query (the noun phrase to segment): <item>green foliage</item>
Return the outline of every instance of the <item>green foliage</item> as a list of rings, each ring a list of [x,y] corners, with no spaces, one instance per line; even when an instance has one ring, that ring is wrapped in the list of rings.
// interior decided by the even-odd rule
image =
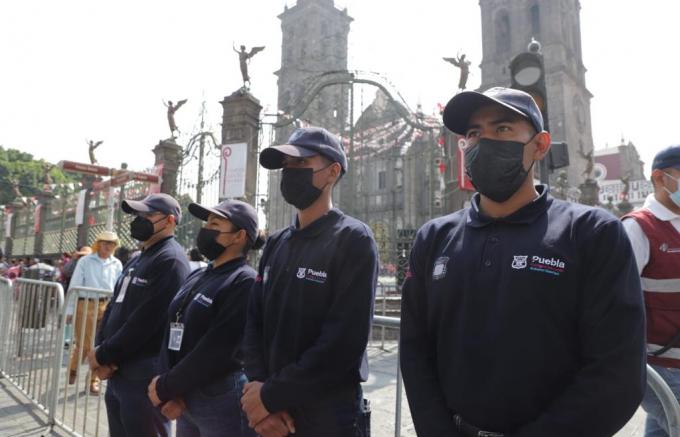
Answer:
[[[16,196],[12,186],[13,182],[17,182],[22,195],[26,197],[31,197],[36,195],[42,191],[46,182],[50,179],[52,184],[71,183],[75,181],[72,177],[66,174],[56,167],[52,167],[49,171],[49,178],[46,177],[46,170],[52,165],[43,160],[35,160],[31,154],[17,150],[0,146],[0,204],[4,205],[13,202]]]

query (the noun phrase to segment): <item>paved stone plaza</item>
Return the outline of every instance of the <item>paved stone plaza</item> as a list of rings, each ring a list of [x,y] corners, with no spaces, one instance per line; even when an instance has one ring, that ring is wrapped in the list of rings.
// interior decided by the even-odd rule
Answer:
[[[369,349],[369,358],[371,365],[371,373],[368,381],[364,386],[365,396],[371,400],[372,410],[372,436],[377,437],[394,437],[395,425],[396,369],[397,353],[395,341],[386,342],[383,350],[379,341],[373,343]],[[5,379],[0,379],[0,437],[17,437],[64,436],[69,435],[58,430],[50,431],[46,424],[46,415],[27,401],[24,395],[15,388]],[[643,435],[644,414],[640,409],[631,421],[616,437],[637,437]],[[406,437],[412,437],[416,436],[411,420],[407,403],[404,395],[402,407],[401,436]],[[100,436],[106,436],[106,420],[104,416],[100,425]]]

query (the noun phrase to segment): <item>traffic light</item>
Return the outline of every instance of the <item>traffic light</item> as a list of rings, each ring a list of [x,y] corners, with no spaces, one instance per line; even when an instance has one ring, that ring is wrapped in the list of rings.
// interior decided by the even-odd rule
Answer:
[[[541,53],[541,44],[533,38],[528,46],[528,51],[518,55],[510,62],[511,82],[511,87],[528,93],[533,97],[542,113],[545,129],[549,131],[547,99],[547,95],[543,57]]]
[[[545,71],[543,57],[541,53],[541,44],[533,38],[528,46],[528,51],[518,55],[510,62],[511,82],[511,88],[518,89],[528,93],[533,97],[542,113],[545,131],[549,131],[548,100],[545,78]],[[563,143],[553,143],[546,158],[540,162],[540,179],[542,183],[549,183],[549,172],[569,165],[569,160],[567,144]]]

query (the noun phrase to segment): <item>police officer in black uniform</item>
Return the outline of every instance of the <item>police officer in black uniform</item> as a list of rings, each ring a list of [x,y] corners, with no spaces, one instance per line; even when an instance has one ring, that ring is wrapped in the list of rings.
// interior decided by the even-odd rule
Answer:
[[[208,223],[197,234],[197,248],[211,263],[191,273],[171,303],[168,312],[169,322],[166,328],[160,356],[160,375],[155,377],[149,387],[149,397],[156,406],[162,405],[162,413],[171,420],[177,418],[177,437],[212,437],[224,436],[237,437],[256,436],[249,427],[240,406],[241,393],[247,379],[243,370],[241,346],[250,291],[256,277],[256,271],[246,264],[246,255],[252,249],[259,249],[264,243],[264,236],[258,232],[257,211],[249,204],[236,200],[226,200],[212,208],[193,203],[188,206],[191,214]]]
[[[533,163],[544,158],[550,147],[550,135],[543,130],[543,117],[530,94],[506,88],[493,88],[483,93],[461,92],[449,101],[443,114],[445,127],[466,138],[465,169],[477,190],[470,207],[426,223],[418,232],[410,258],[410,269],[403,288],[401,342],[401,366],[415,428],[418,436],[610,437],[635,413],[645,388],[644,311],[632,248],[620,222],[605,210],[553,199],[545,185],[533,186]]]
[[[321,128],[304,128],[295,130],[286,145],[265,148],[260,155],[260,164],[267,169],[282,168],[281,191],[285,200],[297,208],[297,218],[293,225],[274,234],[268,239],[259,266],[258,278],[252,292],[244,341],[246,372],[251,382],[245,388],[242,403],[251,424],[262,437],[283,436],[294,430],[297,437],[314,436],[364,436],[368,426],[360,383],[367,378],[367,359],[366,352],[378,266],[377,250],[371,231],[366,225],[334,208],[331,199],[332,188],[347,169],[347,160],[338,138]]]
[[[131,236],[142,242],[142,252],[126,264],[115,286],[113,295],[104,314],[96,341],[96,348],[88,356],[91,368],[102,379],[110,378],[105,395],[109,427],[111,437],[168,436],[170,432],[170,423],[150,401],[147,395],[147,387],[151,379],[156,373],[157,358],[167,319],[167,310],[169,304],[190,270],[184,251],[174,237],[175,226],[181,219],[181,207],[174,198],[166,194],[153,194],[140,201],[126,200],[122,202],[122,211],[136,216],[130,226]]]

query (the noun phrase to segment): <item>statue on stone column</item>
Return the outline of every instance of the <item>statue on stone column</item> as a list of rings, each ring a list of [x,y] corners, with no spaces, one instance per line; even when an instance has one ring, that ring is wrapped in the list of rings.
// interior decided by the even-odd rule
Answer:
[[[586,160],[586,167],[582,174],[586,177],[587,180],[592,179],[591,176],[593,172],[594,166],[594,162],[593,153],[592,149],[588,154],[584,153],[582,149],[579,149],[579,155],[580,155],[582,159]]]
[[[579,189],[581,192],[581,197],[579,198],[579,202],[586,205],[595,206],[599,204],[599,186],[596,180],[592,178],[592,175],[594,167],[594,159],[592,149],[589,153],[584,153],[583,149],[580,145],[579,150],[579,154],[582,159],[586,160],[586,167],[582,174],[585,176],[585,181],[579,185]]]
[[[179,100],[175,105],[170,99],[167,103],[163,102],[167,109],[167,118],[169,126],[171,133],[171,138],[176,138],[175,132],[180,133],[175,121],[175,115],[176,111],[188,101],[188,99],[182,99],[184,100]]]
[[[20,205],[27,206],[27,203],[24,197],[19,188],[19,180],[15,178],[11,178],[9,181],[12,187],[13,194],[15,195],[15,199],[14,199],[13,203],[18,206]]]
[[[570,187],[568,179],[568,175],[566,171],[562,170],[559,174],[554,185],[554,189],[550,192],[555,197],[562,200],[568,200],[569,191]]]
[[[443,60],[452,64],[460,69],[460,75],[458,87],[459,90],[465,90],[469,74],[469,69],[471,62],[465,59],[467,55],[463,54],[453,58],[448,58],[444,57]]]
[[[630,188],[630,183],[631,173],[630,171],[625,174],[625,176],[620,179],[624,186],[624,187],[621,193],[621,199],[624,200],[628,200],[629,196]]]
[[[88,144],[88,150],[90,162],[93,165],[97,165],[97,161],[94,153],[97,148],[104,142],[102,140],[95,142],[93,140],[89,140],[85,142]]]
[[[250,52],[246,51],[246,46],[242,45],[241,44],[239,52],[234,46],[233,49],[238,55],[239,57],[240,68],[244,85],[242,86],[245,88],[250,88],[250,78],[248,72],[248,65],[251,58],[258,53],[264,50],[265,46],[252,47]]]
[[[54,165],[46,162],[42,164],[42,169],[44,174],[44,178],[43,180],[45,185],[50,186],[54,183],[51,174],[50,176],[50,171],[56,166]]]

